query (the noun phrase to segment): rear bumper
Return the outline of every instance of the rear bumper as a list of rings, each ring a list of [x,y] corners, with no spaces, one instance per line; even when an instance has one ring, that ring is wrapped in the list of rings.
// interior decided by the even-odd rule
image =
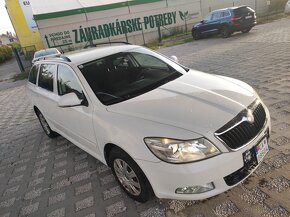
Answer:
[[[232,25],[231,24],[231,29],[233,32],[240,31],[245,30],[243,29],[253,28],[256,24],[257,26],[257,22],[256,20],[253,22],[244,24]]]

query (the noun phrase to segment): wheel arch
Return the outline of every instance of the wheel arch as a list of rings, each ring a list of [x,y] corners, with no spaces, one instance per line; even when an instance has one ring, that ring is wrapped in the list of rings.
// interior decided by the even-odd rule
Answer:
[[[104,151],[103,149],[104,153],[103,152],[105,160],[105,161],[110,168],[110,164],[109,159],[110,153],[113,148],[115,148],[119,149],[124,152],[128,155],[129,155],[130,158],[134,160],[136,164],[140,167],[131,155],[132,154],[130,154],[125,150],[118,145],[117,145],[113,143],[107,143],[104,147]]]
[[[219,30],[221,31],[225,28],[231,29],[230,28],[230,23],[222,23],[224,24],[220,25]]]
[[[117,147],[121,149],[120,147],[112,143],[107,143],[104,147],[104,154],[103,152],[105,160],[108,166],[110,167],[109,158],[110,153],[113,148]],[[122,150],[124,151],[123,148]]]
[[[110,167],[110,163],[109,160],[110,152],[114,149],[112,148],[117,148],[119,149],[128,155],[129,155],[129,156],[135,163],[139,168],[144,175],[149,185],[148,187],[150,187],[150,190],[153,195],[155,195],[155,193],[150,180],[147,175],[142,168],[138,163],[139,162],[136,162],[132,156],[122,148],[119,146],[112,143],[107,143],[104,147],[104,157],[106,162],[109,167]]]

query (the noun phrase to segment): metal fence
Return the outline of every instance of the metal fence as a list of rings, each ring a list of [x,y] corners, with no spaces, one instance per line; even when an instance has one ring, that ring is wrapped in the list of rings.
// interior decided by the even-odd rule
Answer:
[[[20,55],[20,58],[24,68],[26,69],[31,67],[32,66],[32,62],[34,55],[35,51],[36,53],[36,48],[33,44],[33,46],[22,47],[20,53],[19,51]]]
[[[122,30],[115,28],[116,31],[121,31],[122,34],[115,36],[110,36],[110,32],[103,31],[101,34],[106,36],[104,38],[103,35],[100,39],[93,35],[87,36],[86,42],[82,43],[76,43],[69,45],[58,45],[57,41],[53,41],[53,45],[59,49],[59,50],[64,52],[82,49],[85,47],[88,47],[98,43],[122,41],[131,43],[132,44],[140,44],[147,45],[153,43],[157,43],[162,44],[162,42],[168,38],[174,39],[174,37],[169,37],[176,35],[185,35],[187,36],[191,34],[191,28],[193,24],[198,22],[204,18],[208,13],[214,10],[229,7],[236,6],[247,5],[256,10],[258,17],[266,16],[277,13],[283,11],[287,0],[221,0],[217,1],[207,0],[200,0],[196,13],[190,14],[187,12],[179,12],[178,16],[182,19],[182,22],[177,26],[172,27],[160,25],[158,25],[158,20],[155,20],[156,25],[154,30],[149,32],[148,29],[146,30],[144,23],[140,23],[140,27],[138,24],[138,29],[141,31],[130,32],[126,26],[121,26]],[[24,48],[26,55],[30,56],[30,58],[25,58],[31,60],[34,52],[35,48],[28,47]],[[101,35],[98,30],[94,31],[100,35]]]
[[[217,1],[207,0],[202,0],[201,3],[201,11],[203,16],[205,16],[210,11],[218,9],[232,6],[247,5],[251,7],[256,11],[258,16],[267,16],[272,14],[279,13],[283,11],[287,2],[287,0],[221,0]]]

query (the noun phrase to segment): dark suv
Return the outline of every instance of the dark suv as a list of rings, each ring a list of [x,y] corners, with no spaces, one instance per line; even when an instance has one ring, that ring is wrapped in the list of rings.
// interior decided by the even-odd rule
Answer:
[[[235,32],[240,31],[244,33],[247,33],[257,24],[255,11],[251,8],[247,6],[243,6],[239,7],[233,7],[222,9],[216,10],[211,12],[199,23],[193,26],[192,31],[192,35],[195,40],[197,40],[204,36],[215,34],[221,34],[225,38],[229,37]]]

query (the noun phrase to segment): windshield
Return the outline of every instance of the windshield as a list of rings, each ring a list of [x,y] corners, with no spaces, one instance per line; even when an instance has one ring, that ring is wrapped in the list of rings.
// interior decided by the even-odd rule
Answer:
[[[139,48],[125,52],[119,53],[109,56],[78,66],[83,75],[98,98],[104,105],[110,105],[124,101],[150,91],[156,88],[181,76],[185,69],[164,57],[144,48]]]

